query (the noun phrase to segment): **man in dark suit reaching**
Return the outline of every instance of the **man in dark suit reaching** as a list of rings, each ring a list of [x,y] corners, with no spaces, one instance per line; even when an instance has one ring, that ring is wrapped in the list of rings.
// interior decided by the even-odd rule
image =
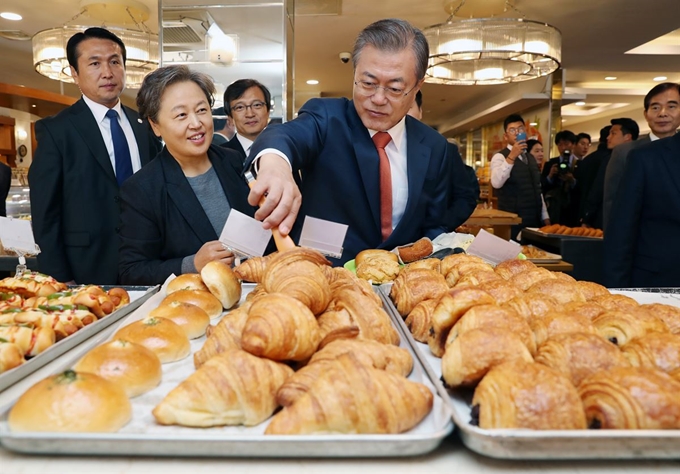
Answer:
[[[122,105],[119,98],[125,86],[125,45],[116,35],[103,28],[90,28],[71,37],[67,45],[67,55],[73,76],[83,95],[78,102],[54,116],[38,121],[35,127],[38,144],[29,173],[32,219],[35,239],[41,250],[38,259],[39,270],[65,282],[116,284],[118,272],[119,222],[120,209],[119,186],[160,151],[160,144],[140,120],[136,112]]]
[[[445,231],[445,217],[450,168],[445,137],[407,114],[415,95],[423,83],[428,60],[428,44],[422,32],[403,20],[388,19],[371,24],[360,33],[353,48],[354,82],[353,99],[312,99],[301,108],[296,119],[281,125],[272,125],[262,132],[253,145],[247,167],[256,159],[253,169],[258,172],[258,181],[251,190],[249,201],[253,206],[267,193],[266,201],[256,214],[266,229],[277,225],[283,234],[291,233],[295,241],[306,215],[349,225],[342,257],[333,263],[340,264],[355,257],[359,251],[369,248],[390,249],[426,236],[432,238]],[[301,182],[297,171],[303,172]]]

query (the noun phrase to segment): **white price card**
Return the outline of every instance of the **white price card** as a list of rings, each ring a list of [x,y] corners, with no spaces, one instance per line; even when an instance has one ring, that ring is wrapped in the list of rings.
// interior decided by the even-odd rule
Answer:
[[[18,253],[25,254],[35,254],[39,253],[39,248],[35,242],[30,221],[21,219],[16,219],[4,217],[0,217],[0,240],[4,248],[13,250]]]
[[[240,257],[247,257],[262,256],[272,236],[271,230],[262,229],[262,223],[232,208],[218,241],[220,241]]]
[[[478,256],[490,263],[494,265],[506,260],[517,258],[521,250],[521,246],[515,242],[509,242],[482,229],[475,238],[473,242],[467,250],[467,253]]]
[[[303,225],[299,245],[317,250],[325,255],[336,258],[340,258],[342,254],[345,237],[348,229],[347,225],[316,218],[306,216]]]

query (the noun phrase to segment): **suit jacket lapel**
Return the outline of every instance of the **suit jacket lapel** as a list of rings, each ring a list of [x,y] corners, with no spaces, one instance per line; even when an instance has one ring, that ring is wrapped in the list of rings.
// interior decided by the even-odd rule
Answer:
[[[150,155],[148,135],[144,122],[140,122],[139,115],[132,110],[122,105],[122,108],[126,115],[133,131],[137,144],[139,152],[141,164],[143,166],[149,162],[152,157]]]
[[[231,208],[236,209],[243,213],[250,209],[255,210],[247,203],[247,190],[245,181],[235,172],[229,169],[230,164],[219,156],[212,146],[208,150],[209,157],[218,177]]]
[[[350,130],[350,135],[353,142],[354,153],[354,157],[357,163],[367,202],[377,231],[380,232],[380,193],[379,184],[380,180],[379,171],[379,158],[378,153],[368,131],[361,121],[356,111],[353,101],[349,101],[347,113]]]
[[[118,186],[107,148],[98,125],[90,109],[82,98],[72,106],[70,119],[74,126],[74,128],[81,136],[85,145],[87,146],[94,157],[104,170],[107,176]]]
[[[168,192],[171,199],[198,238],[203,242],[207,242],[215,240],[218,238],[209,220],[182,171],[179,165],[165,147],[164,147],[161,153],[162,165]]]
[[[677,189],[680,196],[680,180],[677,179],[680,175],[680,133],[676,133],[673,137],[663,139],[665,146],[664,152],[661,155],[665,164],[669,169],[669,177]],[[665,173],[661,173],[662,176]]]

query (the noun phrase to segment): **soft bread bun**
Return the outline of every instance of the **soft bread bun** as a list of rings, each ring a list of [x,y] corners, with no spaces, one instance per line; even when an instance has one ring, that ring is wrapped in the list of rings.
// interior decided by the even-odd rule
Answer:
[[[220,301],[208,291],[190,290],[179,290],[169,295],[161,302],[159,306],[163,306],[174,301],[182,302],[194,305],[199,307],[205,311],[211,319],[221,316],[223,308]]]
[[[157,355],[152,351],[142,345],[119,339],[117,339],[92,349],[73,368],[78,372],[92,373],[112,382],[117,386],[123,389],[127,396],[131,398],[150,391],[160,383],[162,374],[161,363]]]
[[[203,281],[210,291],[221,303],[224,309],[230,309],[241,299],[241,283],[228,264],[218,261],[213,261],[206,264],[201,271],[200,275]]]
[[[432,254],[433,250],[433,246],[431,242],[428,238],[422,238],[410,245],[402,247],[398,247],[399,256],[404,263],[409,263],[426,257]]]
[[[122,388],[96,374],[76,372],[70,370],[47,378],[35,384],[22,395],[10,411],[8,421],[11,430],[17,432],[35,431],[40,432],[116,432],[130,420],[132,411],[130,403]]]
[[[166,288],[166,294],[170,294],[183,289],[191,290],[208,291],[207,287],[202,280],[200,275],[197,273],[188,273],[177,276],[176,278],[169,282]]]
[[[395,254],[386,250],[378,249],[369,249],[359,252],[355,258],[355,263],[356,267],[357,267],[366,260],[370,258],[382,258],[398,262],[398,256]]]
[[[190,352],[190,346],[189,339],[181,328],[175,323],[168,319],[159,317],[148,317],[123,327],[114,335],[114,339],[120,339],[139,344],[153,351],[158,357],[162,363],[166,363],[176,361],[184,358],[188,356]]]
[[[195,305],[178,301],[173,301],[169,303],[158,307],[149,313],[149,317],[160,317],[168,319],[178,324],[185,333],[189,339],[194,339],[204,335],[210,322],[210,318],[204,310]]]

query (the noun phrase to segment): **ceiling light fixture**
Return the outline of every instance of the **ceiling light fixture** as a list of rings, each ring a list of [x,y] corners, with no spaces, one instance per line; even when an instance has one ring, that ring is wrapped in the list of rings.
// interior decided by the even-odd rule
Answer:
[[[653,78],[654,81],[658,82],[667,80],[667,77],[665,76],[658,76]]]
[[[126,46],[126,87],[132,89],[140,88],[145,75],[157,68],[159,63],[159,54],[158,35],[152,34],[144,23],[149,17],[149,8],[135,0],[116,0],[108,3],[104,0],[82,0],[80,4],[81,11],[68,22],[72,22],[84,15],[98,21],[93,25],[86,26],[78,25],[65,25],[41,31],[35,34],[32,39],[34,68],[37,72],[51,79],[69,83],[74,83],[66,54],[66,45],[70,37],[79,32],[85,31],[89,26],[102,26],[117,35]],[[127,25],[134,24],[137,29],[122,27],[111,27],[98,22]]]
[[[22,16],[16,13],[8,12],[2,12],[1,14],[0,12],[0,17],[4,19],[14,21],[18,21],[22,20]]]
[[[551,25],[522,18],[495,17],[511,9],[520,13],[508,0],[445,0],[445,9],[450,15],[446,22],[422,30],[429,44],[430,53],[425,82],[457,85],[496,84],[524,81],[547,75],[559,69],[561,58],[561,32]],[[469,16],[469,19],[453,19],[456,14]],[[490,17],[479,17],[479,15],[493,15]]]
[[[306,81],[306,83],[309,85],[318,85],[319,83],[319,81],[317,80],[311,79]]]
[[[617,80],[617,77],[613,76],[606,76],[604,79],[604,80],[609,81]]]

